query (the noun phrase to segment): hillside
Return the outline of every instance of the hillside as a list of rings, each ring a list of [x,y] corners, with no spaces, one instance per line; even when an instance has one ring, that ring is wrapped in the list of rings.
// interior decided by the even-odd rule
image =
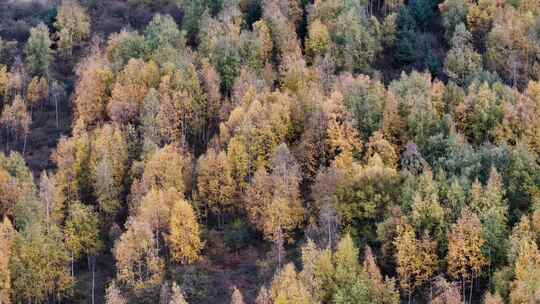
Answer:
[[[55,0],[24,1],[0,0],[0,304],[21,303],[297,304],[500,303],[540,303],[540,3],[536,0]]]

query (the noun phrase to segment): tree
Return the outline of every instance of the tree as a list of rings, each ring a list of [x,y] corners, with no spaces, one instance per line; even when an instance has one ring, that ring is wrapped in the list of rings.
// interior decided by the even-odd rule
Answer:
[[[482,70],[482,60],[481,55],[474,51],[472,44],[472,36],[466,29],[464,24],[462,23],[456,26],[451,42],[452,47],[445,58],[444,66],[444,70],[450,79],[454,80],[457,84],[464,85],[468,79],[468,78]]]
[[[190,188],[187,183],[191,169],[190,159],[189,155],[183,155],[181,151],[172,145],[166,145],[166,146],[154,152],[148,159],[144,167],[143,182],[148,189],[154,188],[165,189],[173,188],[180,193],[183,193]]]
[[[69,266],[69,256],[61,237],[60,231],[56,229],[46,233],[39,223],[34,223],[26,227],[25,231],[15,234],[12,245],[13,251],[11,257],[10,266],[12,278],[13,298],[14,302],[43,301],[48,298],[59,300],[67,297],[74,283],[74,278],[70,275]]]
[[[523,216],[518,224],[515,226],[510,239],[512,245],[510,257],[510,261],[514,263],[514,271],[515,277],[510,286],[510,303],[514,304],[521,303],[532,303],[538,301],[538,291],[540,288],[540,252],[537,245],[531,219],[527,216]]]
[[[332,259],[332,251],[328,248],[320,250],[312,239],[308,239],[306,244],[302,246],[301,250],[302,270],[299,275],[302,282],[312,297],[314,301],[320,302],[324,301],[329,302],[331,301],[332,293],[334,286],[333,278],[335,271]]]
[[[370,158],[365,166],[354,168],[354,164],[351,166],[344,166],[343,170],[351,170],[348,174],[338,182],[336,191],[333,198],[333,204],[340,219],[342,224],[350,228],[368,241],[374,241],[376,224],[384,219],[385,215],[398,196],[397,190],[399,181],[398,174],[395,169],[385,166],[379,156],[376,154]]]
[[[23,135],[23,143],[22,152],[24,155],[26,148],[27,138],[30,131],[31,118],[27,111],[26,105],[24,101],[18,94],[13,101],[11,105],[5,106],[2,112],[0,119],[0,123],[6,130],[6,149],[9,150],[9,136],[10,132],[16,139],[21,135]]]
[[[454,284],[449,283],[442,277],[438,277],[435,281],[435,295],[433,298],[432,303],[437,304],[458,304],[463,303],[460,291],[458,287]]]
[[[355,303],[371,303],[375,300],[372,289],[365,271],[359,263],[358,256],[358,249],[354,244],[352,238],[347,234],[339,242],[333,257],[335,268],[334,280],[335,282],[335,289],[332,298],[332,303],[338,304]]]
[[[246,201],[246,210],[249,219],[263,234],[265,238],[274,242],[276,246],[278,261],[278,266],[281,263],[282,251],[281,247],[285,240],[288,232],[301,225],[305,212],[300,199],[299,186],[300,178],[298,165],[285,144],[281,144],[277,149],[272,160],[272,174],[268,174],[265,168],[261,168],[256,172],[252,182],[246,192],[245,203]]]
[[[327,28],[321,21],[317,19],[309,24],[308,33],[308,37],[306,41],[306,54],[314,60],[318,56],[324,56],[329,49],[330,45],[330,35]]]
[[[487,293],[485,294],[483,304],[503,304],[504,302],[502,298],[499,294],[493,294],[489,292],[485,292]]]
[[[107,59],[112,63],[115,68],[120,69],[132,58],[140,59],[148,55],[148,45],[144,37],[136,32],[123,30],[118,33],[115,33],[109,36],[106,49]]]
[[[30,30],[30,37],[29,37],[25,47],[26,61],[29,72],[33,75],[47,76],[49,71],[49,67],[51,55],[51,48],[52,43],[49,36],[49,31],[46,25],[42,23]]]
[[[71,56],[73,48],[81,42],[89,37],[90,33],[90,20],[84,8],[75,0],[64,0],[58,9],[58,13],[54,25],[57,28],[59,41],[58,44],[59,48],[65,56]]]
[[[106,117],[106,107],[110,93],[113,78],[113,74],[102,55],[98,54],[93,54],[83,60],[77,65],[76,72],[78,79],[75,89],[74,102],[75,121],[74,125],[78,129],[87,130],[102,122]]]
[[[448,236],[448,253],[447,258],[449,274],[455,279],[461,279],[463,293],[466,289],[465,282],[470,280],[470,301],[472,296],[474,279],[479,276],[483,268],[487,263],[486,259],[483,255],[482,251],[482,247],[485,241],[482,236],[482,228],[481,223],[477,216],[468,209],[464,208],[461,215],[456,224],[452,225],[451,231]]]
[[[184,297],[183,293],[179,286],[175,283],[173,283],[172,288],[172,294],[170,299],[168,303],[166,304],[188,304]]]
[[[74,265],[75,259],[79,259],[83,254],[87,256],[88,262],[88,266],[92,273],[92,290],[91,295],[92,303],[94,303],[95,295],[95,257],[102,248],[103,245],[99,237],[99,223],[98,218],[92,207],[83,205],[77,202],[76,202],[72,204],[71,203],[64,229],[66,247],[71,253],[71,273],[74,277]]]
[[[471,199],[470,206],[472,210],[478,217],[482,224],[482,236],[485,241],[483,250],[484,254],[489,260],[490,270],[500,265],[504,264],[505,258],[507,254],[507,242],[508,232],[507,228],[508,222],[507,215],[508,211],[507,203],[504,197],[504,192],[501,177],[495,168],[492,167],[487,184],[483,187],[477,180],[472,186],[470,191]]]
[[[117,77],[115,83],[112,88],[111,94],[111,98],[107,105],[107,114],[112,120],[120,124],[126,124],[137,120],[145,98],[151,88],[156,88],[159,83],[159,69],[157,65],[154,61],[145,62],[141,59],[130,59],[127,64]]]
[[[199,225],[194,211],[187,201],[180,199],[175,202],[171,209],[171,215],[168,241],[171,252],[172,259],[177,262],[184,264],[189,264],[197,261],[199,257],[199,253],[203,246],[203,243],[200,238],[200,234]]]
[[[232,207],[234,190],[234,181],[231,174],[231,167],[228,162],[227,155],[222,151],[218,153],[210,147],[205,154],[200,157],[197,163],[197,197],[202,201],[203,205],[208,210],[216,214],[218,218],[218,227],[222,228],[224,219],[223,218],[224,213],[232,211],[234,206]]]
[[[128,161],[128,143],[125,135],[116,125],[106,124],[93,131],[89,163],[91,176],[91,181],[99,207],[99,211],[104,222],[108,222],[115,217],[121,206],[121,195],[123,191]]]
[[[269,291],[272,303],[278,304],[306,304],[310,303],[310,296],[306,289],[298,278],[294,265],[290,263],[284,266],[275,276],[273,280]]]
[[[146,28],[145,32],[146,40],[150,49],[155,50],[159,48],[164,48],[171,47],[175,49],[183,49],[185,42],[185,40],[177,25],[174,20],[171,16],[167,15],[156,14]]]
[[[466,22],[467,13],[468,13],[469,2],[464,0],[445,0],[443,3],[439,4],[439,10],[440,10],[444,28],[445,28],[445,37],[447,41],[450,41],[454,35],[454,31],[459,24]]]
[[[243,296],[242,295],[238,288],[234,287],[233,290],[233,292],[231,298],[231,304],[244,304]]]
[[[32,113],[33,107],[41,105],[49,96],[49,87],[47,79],[44,77],[39,77],[35,76],[30,82],[27,89],[27,95],[26,99],[30,105],[30,112]]]
[[[0,302],[2,303],[11,304],[11,273],[9,268],[10,264],[10,256],[12,252],[11,248],[14,231],[13,227],[10,221],[6,216],[0,225]]]
[[[106,290],[105,301],[106,299],[106,304],[125,304],[129,303],[127,301],[114,281],[112,281],[109,285]]]
[[[389,304],[395,304],[399,303],[399,293],[396,289],[395,280],[387,277],[383,279],[383,277],[374,257],[373,253],[370,247],[366,245],[365,255],[364,259],[363,266],[373,290],[374,300],[376,303]]]
[[[395,256],[399,278],[401,288],[407,291],[409,304],[412,295],[415,289],[422,286],[425,282],[431,278],[436,269],[437,261],[437,256],[435,252],[435,242],[431,241],[426,235],[422,240],[417,240],[413,227],[406,223],[398,225],[397,235],[394,241],[394,245],[396,248]]]
[[[149,292],[157,292],[157,288],[161,285],[164,273],[164,262],[157,252],[156,245],[156,240],[151,228],[150,224],[135,218],[130,218],[127,223],[127,229],[116,242],[113,251],[116,262],[117,275],[117,279],[136,295],[140,295]]]

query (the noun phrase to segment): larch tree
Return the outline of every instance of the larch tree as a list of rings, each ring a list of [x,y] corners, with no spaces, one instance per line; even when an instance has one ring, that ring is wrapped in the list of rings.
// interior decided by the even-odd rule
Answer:
[[[124,133],[115,125],[106,124],[93,131],[90,160],[91,181],[98,203],[101,216],[106,221],[115,217],[121,206],[121,195],[123,190],[127,168],[128,158],[128,144]]]
[[[332,303],[338,304],[355,303],[370,303],[375,301],[371,285],[368,279],[367,273],[359,263],[358,249],[348,233],[339,242],[333,256],[333,260],[335,269],[334,280],[335,285],[332,297]]]
[[[216,152],[213,148],[209,148],[205,154],[200,157],[197,163],[197,198],[200,200],[207,210],[217,215],[218,221],[218,227],[222,229],[224,222],[224,215],[233,211],[233,197],[235,188],[234,181],[232,177],[232,171],[225,152]]]
[[[495,168],[492,167],[487,184],[483,187],[477,180],[472,184],[470,192],[471,201],[470,206],[473,212],[477,215],[481,222],[483,231],[482,236],[485,241],[483,250],[484,254],[488,260],[489,265],[491,269],[501,265],[505,262],[505,257],[507,253],[507,243],[508,231],[507,227],[508,221],[507,217],[508,211],[507,202],[504,197],[504,192],[502,182],[502,178]]]
[[[127,229],[116,242],[113,251],[116,262],[117,276],[118,280],[136,294],[154,290],[161,286],[164,274],[164,260],[157,254],[155,236],[149,224],[136,218],[129,218],[127,225]]]
[[[330,302],[332,297],[332,292],[334,289],[334,280],[335,268],[333,263],[331,250],[327,248],[322,250],[318,248],[314,241],[309,238],[307,242],[301,249],[302,270],[299,275],[299,276],[314,301],[321,302]]]
[[[65,56],[71,56],[73,48],[90,36],[90,19],[85,9],[79,4],[77,0],[64,0],[59,7],[57,17],[54,25],[58,31],[58,44],[59,48]]]
[[[233,291],[231,298],[231,304],[243,304],[245,303],[241,292],[240,291],[236,286],[235,288],[234,286]]]
[[[449,274],[455,279],[460,279],[462,284],[462,289],[464,293],[466,288],[465,283],[470,281],[470,294],[469,299],[473,294],[474,280],[479,277],[483,268],[487,263],[482,251],[482,247],[485,241],[482,235],[482,224],[476,215],[468,209],[464,208],[461,216],[458,220],[452,227],[448,235],[448,253],[447,258]]]
[[[0,224],[0,303],[11,304],[11,277],[10,264],[11,248],[14,230],[12,225],[10,221],[6,216]]]
[[[514,304],[521,303],[533,303],[539,301],[540,279],[540,252],[536,243],[533,223],[528,216],[523,216],[518,224],[514,228],[510,240],[512,245],[511,248],[510,261],[513,262],[513,269],[515,276],[510,285],[510,303]]]
[[[299,185],[300,181],[299,168],[294,158],[284,143],[277,148],[272,160],[272,174],[268,174],[265,168],[260,168],[255,174],[254,178],[247,190],[245,199],[247,212],[249,220],[262,232],[265,238],[275,243],[278,261],[278,266],[281,265],[282,251],[282,247],[287,237],[287,233],[302,224],[305,210],[300,199]]]
[[[45,171],[43,171],[40,176],[39,191],[39,197],[42,205],[43,213],[43,217],[47,230],[53,225],[57,225],[61,223],[64,218],[63,209],[64,207],[61,200],[59,190],[57,186],[56,180],[54,176],[49,174]]]
[[[173,188],[182,193],[189,189],[188,184],[191,172],[191,159],[189,155],[183,154],[179,149],[172,145],[168,145],[154,152],[149,158],[145,165],[143,177],[143,182],[146,187],[150,189],[155,187],[165,189]]]
[[[395,280],[387,277],[383,278],[382,274],[376,262],[375,257],[370,247],[366,246],[364,257],[363,266],[371,285],[372,285],[374,298],[377,303],[386,304],[395,304],[399,303],[399,293],[395,285]]]
[[[91,206],[86,206],[78,202],[75,202],[70,205],[68,214],[64,230],[66,248],[70,251],[71,257],[71,267],[72,275],[74,275],[74,261],[84,255],[85,255],[89,258],[97,255],[102,248],[103,244],[99,237],[99,221],[97,215]]]
[[[166,304],[187,304],[189,303],[185,300],[184,295],[180,287],[175,283],[173,283],[171,292],[172,292],[169,302]]]
[[[435,252],[435,242],[431,241],[428,237],[418,240],[412,226],[407,223],[405,223],[398,226],[397,234],[394,240],[394,245],[396,249],[395,256],[397,267],[397,271],[401,288],[407,292],[408,298],[408,302],[410,303],[413,292],[431,278],[436,269],[437,261],[437,256]]]
[[[74,277],[70,275],[69,266],[69,254],[63,242],[59,229],[46,233],[38,222],[30,225],[21,233],[16,234],[13,240],[13,252],[11,257],[10,266],[12,277],[13,298],[15,302],[44,301],[48,298],[60,300],[68,296],[74,282]]]
[[[89,129],[106,119],[106,109],[112,85],[113,77],[113,73],[107,64],[106,60],[101,53],[91,54],[91,55],[80,62],[76,68],[76,72],[78,79],[75,87],[74,102],[75,130],[80,129]]]
[[[27,95],[26,99],[30,106],[30,112],[32,115],[33,108],[39,106],[48,98],[49,94],[49,85],[47,79],[44,77],[37,77],[37,76],[32,78],[32,79],[28,85],[27,91]]]
[[[187,201],[180,199],[175,202],[171,210],[171,215],[168,242],[173,260],[182,264],[190,264],[198,260],[200,252],[204,244],[200,238],[200,230],[195,213],[191,205]]]
[[[299,279],[293,263],[289,263],[283,267],[278,274],[276,274],[272,282],[270,290],[271,303],[280,304],[307,304],[311,303],[311,298],[307,290]]]
[[[472,35],[466,30],[465,25],[462,23],[456,26],[451,43],[452,47],[445,58],[444,66],[444,70],[448,77],[460,85],[464,85],[470,77],[482,70],[482,57],[474,49],[472,43]]]
[[[449,283],[442,277],[438,277],[435,281],[434,285],[435,292],[431,303],[438,304],[458,304],[463,303],[461,295],[460,288],[455,284]]]
[[[126,299],[122,294],[121,291],[113,280],[109,285],[106,290],[105,299],[105,303],[108,304],[126,304],[128,303]]]
[[[138,206],[131,206],[135,208],[133,214],[139,220],[144,222],[149,225],[153,233],[156,247],[156,252],[160,254],[167,234],[170,230],[171,218],[173,214],[171,211],[176,202],[183,199],[183,195],[173,188],[171,188],[164,190],[156,188],[151,188],[142,198]]]
[[[22,135],[23,137],[23,142],[22,153],[24,154],[26,149],[27,139],[29,132],[30,132],[31,118],[27,110],[26,104],[20,95],[16,95],[14,99],[11,104],[4,107],[0,119],[0,125],[6,129],[7,138],[6,139],[6,146],[7,150],[10,150],[9,145],[9,134],[17,139]]]

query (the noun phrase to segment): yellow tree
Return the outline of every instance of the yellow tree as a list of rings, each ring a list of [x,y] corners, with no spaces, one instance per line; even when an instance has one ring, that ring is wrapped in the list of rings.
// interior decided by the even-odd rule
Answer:
[[[461,217],[458,220],[452,227],[448,237],[448,251],[447,258],[449,274],[455,279],[461,279],[463,293],[466,289],[465,283],[470,280],[470,297],[472,297],[474,279],[478,277],[483,267],[487,265],[487,261],[482,252],[482,247],[485,241],[482,236],[482,224],[476,215],[467,208],[462,211]]]
[[[409,304],[414,290],[422,285],[431,278],[436,269],[437,261],[437,256],[435,252],[436,244],[426,236],[422,240],[417,240],[413,227],[407,223],[403,223],[398,226],[396,238],[394,240],[394,245],[396,248],[395,256],[397,267],[397,271],[399,278],[401,288],[407,291]]]
[[[166,304],[188,304],[184,297],[183,293],[179,286],[178,286],[175,281],[172,286],[172,288],[171,293],[172,291],[171,297],[168,303]]]
[[[116,266],[117,272],[116,276],[119,281],[127,287],[134,291],[136,294],[145,290],[159,287],[162,283],[164,272],[164,263],[157,253],[156,246],[156,242],[150,224],[136,218],[130,218],[127,223],[127,229],[116,242],[113,251],[116,262]]]
[[[172,209],[176,201],[183,200],[183,195],[173,188],[165,190],[154,188],[152,188],[142,199],[134,215],[140,220],[148,224],[154,234],[156,249],[157,253],[160,254],[162,240],[170,229],[169,229],[171,221]]]
[[[184,154],[172,145],[168,145],[154,152],[149,158],[144,167],[143,180],[145,187],[149,189],[156,188],[166,189],[173,188],[182,193],[189,189],[188,182],[190,180],[191,166],[191,159],[188,154]]]
[[[30,105],[30,112],[32,113],[33,108],[40,105],[47,97],[49,93],[49,86],[46,78],[42,77],[34,76],[30,82],[27,89],[27,100]]]
[[[74,101],[75,133],[79,130],[86,130],[103,121],[106,117],[106,107],[110,93],[113,79],[113,74],[107,64],[106,60],[102,54],[97,53],[91,55],[78,64],[76,71],[78,78],[75,88]]]
[[[510,304],[529,303],[536,303],[540,300],[539,296],[540,284],[540,252],[534,237],[538,234],[534,232],[534,222],[531,222],[528,216],[523,216],[518,224],[514,229],[511,238],[511,249],[510,260],[514,265],[514,272],[515,276],[514,281],[511,283],[510,298]]]
[[[217,215],[218,221],[218,227],[222,227],[224,219],[223,214],[232,210],[233,195],[235,188],[233,179],[231,173],[231,167],[228,162],[227,155],[222,151],[218,153],[211,147],[206,153],[199,158],[197,165],[197,192],[198,198],[208,210]]]
[[[168,240],[172,258],[175,261],[184,264],[189,264],[198,260],[200,252],[203,246],[203,243],[200,238],[200,230],[195,213],[191,205],[186,201],[182,199],[178,199],[172,206]]]
[[[123,124],[135,121],[138,116],[143,104],[145,98],[151,88],[156,88],[159,83],[159,69],[156,63],[152,61],[146,62],[140,59],[131,59],[117,77],[116,82],[112,88],[111,98],[107,106],[107,115],[114,121]]]
[[[278,262],[278,266],[281,266],[282,247],[288,232],[301,225],[304,218],[305,211],[300,198],[300,191],[299,187],[300,179],[299,167],[285,144],[281,144],[277,149],[272,159],[272,174],[268,174],[265,168],[261,168],[257,171],[253,180],[246,192],[245,203],[249,220],[262,232],[265,238],[275,243],[276,247]]]
[[[67,56],[71,56],[73,47],[89,37],[90,35],[90,19],[85,10],[76,0],[64,0],[59,7],[56,19],[57,20],[54,24],[58,31],[59,42],[58,43],[60,50]]]
[[[293,263],[289,263],[283,267],[279,273],[274,278],[270,290],[270,294],[273,304],[307,304],[312,303],[311,298],[307,290],[299,279]]]
[[[120,206],[120,195],[122,191],[124,183],[124,178],[127,170],[128,152],[127,143],[124,135],[120,129],[113,125],[107,124],[93,131],[90,160],[91,177],[96,197],[98,201],[100,210],[106,218],[114,218]]]
[[[242,304],[246,303],[244,302],[242,294],[238,288],[234,287],[233,290],[233,292],[231,298],[231,303],[229,304]]]
[[[227,148],[227,156],[231,172],[231,176],[234,182],[235,191],[235,195],[234,199],[240,201],[246,189],[247,185],[247,178],[249,174],[249,156],[246,150],[244,137],[240,136],[234,136],[230,141]]]
[[[10,221],[7,217],[4,217],[3,221],[0,225],[0,303],[11,304],[11,273],[9,267],[11,251],[12,235],[14,231]]]

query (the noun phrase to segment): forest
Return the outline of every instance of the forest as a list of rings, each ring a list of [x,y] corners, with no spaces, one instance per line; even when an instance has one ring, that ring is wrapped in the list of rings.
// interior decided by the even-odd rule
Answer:
[[[539,0],[0,0],[0,304],[189,304],[473,304],[536,304],[540,302],[540,8]]]

